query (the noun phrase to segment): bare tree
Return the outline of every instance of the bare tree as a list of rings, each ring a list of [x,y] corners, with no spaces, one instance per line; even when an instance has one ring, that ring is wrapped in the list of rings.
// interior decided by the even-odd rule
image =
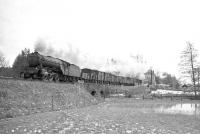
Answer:
[[[4,56],[2,52],[0,52],[0,67],[8,67],[8,62]]]
[[[186,42],[187,44],[186,48],[183,52],[182,50],[181,57],[181,61],[179,65],[180,65],[180,70],[183,75],[183,77],[190,77],[194,87],[195,95],[195,97],[197,93],[196,92],[196,85],[195,72],[195,68],[197,68],[197,55],[198,57],[197,51],[194,47],[193,44],[189,43],[191,42]]]

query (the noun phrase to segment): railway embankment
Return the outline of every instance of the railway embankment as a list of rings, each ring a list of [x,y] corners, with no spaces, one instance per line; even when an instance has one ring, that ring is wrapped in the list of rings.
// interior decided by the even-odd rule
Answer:
[[[107,85],[80,83],[73,84],[71,83],[59,83],[39,81],[23,80],[11,79],[7,79],[1,78],[0,81],[0,119],[7,118],[13,118],[19,116],[28,115],[36,113],[40,113],[44,112],[53,111],[83,107],[97,104],[104,101],[104,97],[110,97],[111,94],[131,94],[131,97],[134,97],[134,95],[142,95],[145,90],[145,88],[134,86],[136,87],[130,86],[121,86]]]
[[[37,81],[29,81],[9,79],[0,79],[0,119],[5,118],[11,118],[19,116],[27,115],[35,113],[39,113],[43,112],[74,108],[97,104],[104,100],[99,96],[97,95],[93,96],[87,91],[83,85],[79,84],[54,83]]]

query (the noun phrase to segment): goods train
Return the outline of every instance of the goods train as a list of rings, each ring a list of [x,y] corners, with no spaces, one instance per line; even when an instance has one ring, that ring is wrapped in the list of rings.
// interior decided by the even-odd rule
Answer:
[[[99,70],[94,70],[86,68],[82,69],[78,66],[65,61],[60,59],[49,56],[45,56],[38,53],[39,52],[35,52],[27,55],[28,67],[24,68],[20,73],[20,77],[24,78],[28,78],[39,79],[49,81],[55,81],[72,82],[76,82],[81,81],[87,83],[109,84],[116,85],[125,85],[130,86],[139,85],[143,82],[141,80],[133,78],[120,76],[117,76],[110,73],[98,71]]]

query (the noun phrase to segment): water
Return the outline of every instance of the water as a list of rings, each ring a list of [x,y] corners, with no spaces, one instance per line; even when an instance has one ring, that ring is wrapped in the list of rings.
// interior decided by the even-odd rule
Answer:
[[[171,114],[176,114],[191,115],[200,115],[200,104],[192,104],[186,103],[184,104],[178,104],[170,106],[166,107],[168,106],[162,106],[154,109],[154,112],[158,113]]]
[[[170,114],[188,115],[190,115],[199,116],[200,114],[200,103],[198,102],[179,102],[175,103],[170,101],[167,103],[159,102],[151,103],[151,100],[150,103],[146,103],[148,102],[138,100],[138,104],[136,100],[132,100],[136,102],[131,103],[131,101],[127,102],[126,103],[126,99],[124,100],[119,100],[122,102],[118,103],[112,103],[108,105],[106,105],[106,108],[110,109],[108,110],[119,111],[126,111],[128,110],[129,112],[132,111],[134,112],[139,111],[139,112],[148,114],[149,113],[153,113]]]

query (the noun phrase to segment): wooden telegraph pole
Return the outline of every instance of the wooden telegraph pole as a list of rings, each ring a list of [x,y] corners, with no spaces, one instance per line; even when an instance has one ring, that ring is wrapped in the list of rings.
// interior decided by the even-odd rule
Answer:
[[[200,68],[198,66],[197,71],[197,76],[198,74],[197,78],[198,82],[197,80],[198,84],[198,93],[199,91],[199,80]]]

